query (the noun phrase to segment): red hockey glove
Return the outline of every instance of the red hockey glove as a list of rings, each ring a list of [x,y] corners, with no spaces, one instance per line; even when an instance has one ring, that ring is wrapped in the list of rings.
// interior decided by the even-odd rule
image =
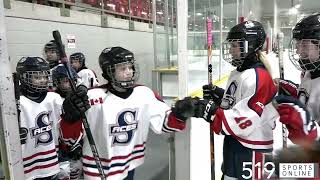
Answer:
[[[299,100],[289,96],[285,96],[282,95],[275,97],[275,100],[278,105],[277,104],[277,109],[280,116],[280,122],[281,122],[286,125],[287,128],[289,132],[288,138],[293,142],[299,144],[304,140],[310,140],[312,141],[314,137],[311,133],[315,128],[315,122],[311,120],[311,117],[308,111]]]
[[[279,95],[293,96],[294,98],[298,98],[298,84],[296,84],[293,82],[289,80],[280,79],[276,78],[278,79],[274,79],[274,81],[276,85],[278,88]]]

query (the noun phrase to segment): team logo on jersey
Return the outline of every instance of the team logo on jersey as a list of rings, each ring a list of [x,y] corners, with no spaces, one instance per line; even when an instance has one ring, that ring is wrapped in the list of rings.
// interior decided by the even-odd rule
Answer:
[[[220,107],[224,109],[229,109],[233,107],[235,103],[236,98],[235,97],[235,93],[237,89],[237,85],[236,81],[233,81],[229,86],[225,94],[225,95],[222,100]]]
[[[52,122],[49,121],[49,112],[42,112],[35,118],[36,125],[34,128],[30,128],[31,138],[34,138],[35,140],[35,147],[39,146],[40,145],[45,145],[49,144],[53,141],[52,128]]]
[[[125,109],[124,111],[120,112],[117,116],[117,124],[112,124],[108,127],[110,127],[110,135],[113,136],[112,145],[124,145],[130,142],[132,139],[134,135],[135,131],[138,127],[137,116],[138,110],[136,109]]]
[[[300,90],[299,88],[298,97],[300,101],[301,102],[305,105],[307,105],[309,98],[310,95],[308,94],[306,89],[302,88]]]

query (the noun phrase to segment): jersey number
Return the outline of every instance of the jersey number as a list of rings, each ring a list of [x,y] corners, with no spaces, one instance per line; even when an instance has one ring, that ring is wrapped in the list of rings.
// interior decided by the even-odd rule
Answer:
[[[250,126],[252,125],[252,121],[248,119],[245,117],[236,117],[235,120],[238,125],[241,129],[245,129]]]

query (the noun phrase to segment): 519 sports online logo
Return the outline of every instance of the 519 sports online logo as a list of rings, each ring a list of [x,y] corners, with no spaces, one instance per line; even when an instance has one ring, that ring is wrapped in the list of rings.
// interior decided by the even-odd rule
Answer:
[[[242,173],[242,178],[247,179],[271,179],[304,178],[318,178],[319,176],[318,177],[319,164],[315,163],[280,163],[278,168],[277,166],[278,171],[276,174],[276,167],[274,163],[272,162],[266,162],[263,166],[261,162],[255,163],[257,164],[252,164],[252,162],[243,162]]]

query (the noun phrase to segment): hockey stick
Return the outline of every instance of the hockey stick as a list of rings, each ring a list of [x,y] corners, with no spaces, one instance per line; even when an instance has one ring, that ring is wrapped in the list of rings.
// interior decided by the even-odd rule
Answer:
[[[89,124],[85,115],[86,114],[82,114],[82,120],[88,139],[92,153],[94,157],[95,161],[97,165],[97,168],[101,176],[101,179],[104,180],[106,179],[103,168],[98,152],[96,145],[93,138],[92,133],[90,129]],[[67,71],[69,82],[74,93],[76,92],[76,87],[74,82],[72,81],[70,69],[69,70],[67,57],[66,55],[64,45],[62,44],[60,32],[56,30],[51,33],[53,33],[53,37],[57,44],[59,49],[61,59],[61,63],[63,64]]]
[[[212,52],[212,20],[209,16],[209,12],[206,21],[207,39],[207,46],[208,70],[208,84],[212,86],[212,64],[211,60]],[[213,131],[210,131],[210,158],[211,164],[214,159],[214,135]],[[215,89],[215,86],[214,87]]]
[[[28,133],[28,129],[24,127],[21,127],[21,122],[20,115],[21,111],[20,104],[20,90],[19,79],[19,75],[15,72],[11,75],[13,76],[14,88],[15,99],[16,103],[17,111],[18,124],[19,128],[20,140],[21,144],[25,144],[26,142],[26,138]]]
[[[212,51],[212,19],[208,17],[207,16],[206,22],[207,38],[207,49],[208,53],[207,51],[208,61],[208,84],[212,84],[212,65],[211,61]]]
[[[283,42],[284,34],[281,32],[280,31],[277,35],[278,52],[279,62],[279,67],[280,79],[284,79],[284,75],[283,60]],[[287,146],[287,129],[285,125],[283,123],[282,127],[283,143],[283,148],[286,148]],[[281,88],[279,88],[279,94],[284,94]]]

